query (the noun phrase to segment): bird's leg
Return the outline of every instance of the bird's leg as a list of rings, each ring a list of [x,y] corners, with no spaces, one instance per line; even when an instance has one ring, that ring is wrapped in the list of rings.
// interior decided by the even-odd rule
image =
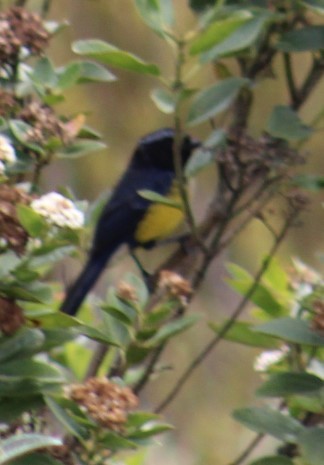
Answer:
[[[130,254],[139,270],[141,273],[143,278],[146,283],[149,282],[151,276],[149,272],[146,270],[145,269],[139,259],[135,253],[134,249],[130,248]]]

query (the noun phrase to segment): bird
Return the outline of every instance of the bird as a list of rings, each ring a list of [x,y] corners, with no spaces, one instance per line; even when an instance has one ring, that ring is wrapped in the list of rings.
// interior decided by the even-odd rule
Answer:
[[[174,163],[174,147],[175,131],[171,128],[161,128],[141,138],[136,146],[127,168],[103,209],[96,225],[88,258],[83,269],[73,284],[69,288],[60,309],[63,312],[72,316],[76,314],[83,301],[105,268],[109,260],[121,245],[126,244],[132,252],[136,247],[150,248],[158,241],[170,236],[174,230],[184,221],[184,214],[182,210],[171,205],[150,200],[140,195],[140,190],[149,190],[175,201],[179,201],[180,197]],[[181,141],[180,149],[182,166],[183,168],[192,153],[200,144],[198,140],[188,135],[184,135]]]

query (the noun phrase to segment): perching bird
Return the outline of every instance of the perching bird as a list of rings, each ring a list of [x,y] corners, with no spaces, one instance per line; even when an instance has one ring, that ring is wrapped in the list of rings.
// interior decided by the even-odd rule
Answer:
[[[89,257],[80,275],[68,291],[65,299],[61,307],[62,311],[71,315],[75,315],[79,307],[105,267],[109,259],[122,244],[126,244],[132,249],[139,246],[149,248],[156,241],[168,236],[182,223],[184,215],[180,209],[160,203],[156,203],[144,198],[138,192],[142,190],[149,190],[174,200],[179,200],[179,192],[177,186],[173,155],[174,133],[173,129],[161,129],[142,138],[136,147],[127,169],[115,189],[103,210],[97,224]],[[187,135],[182,139],[181,152],[181,158],[183,167],[189,158],[192,151],[201,144]]]

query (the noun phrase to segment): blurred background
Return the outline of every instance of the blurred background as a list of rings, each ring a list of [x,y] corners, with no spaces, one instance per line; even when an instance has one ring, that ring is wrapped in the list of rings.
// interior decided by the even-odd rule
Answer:
[[[146,464],[208,465],[225,464],[233,460],[253,436],[231,418],[231,410],[245,406],[252,402],[254,390],[260,381],[260,376],[253,371],[253,360],[259,351],[224,342],[198,369],[177,398],[165,412],[166,420],[175,425],[175,431],[160,438],[160,442],[147,451]],[[47,191],[69,183],[79,199],[95,200],[102,192],[109,192],[125,168],[138,137],[160,127],[172,125],[172,116],[165,116],[157,110],[149,96],[150,92],[158,83],[152,78],[120,71],[112,70],[119,78],[114,83],[79,86],[68,94],[68,100],[60,109],[64,115],[86,113],[88,124],[100,132],[108,145],[108,149],[73,161],[58,161],[48,169],[43,187]],[[174,58],[172,50],[144,25],[137,13],[132,0],[54,0],[52,4],[50,18],[69,21],[70,25],[52,43],[50,54],[57,67],[73,57],[70,47],[72,41],[87,38],[100,38],[161,66],[167,76],[172,76],[174,69]],[[222,258],[212,265],[205,282],[191,309],[203,314],[202,322],[177,339],[164,355],[162,363],[173,368],[151,383],[142,395],[142,407],[152,408],[160,401],[186,366],[212,336],[205,322],[223,318],[233,311],[238,298],[225,283],[227,262],[235,262],[253,272],[257,269],[271,242],[270,235],[256,219]],[[323,218],[322,197],[317,193],[312,196],[312,204],[303,219],[303,225],[291,231],[288,239],[281,249],[280,260],[286,268],[290,267],[291,257],[296,256],[315,268],[324,271],[324,249],[322,240]],[[259,135],[274,104],[287,102],[280,58],[275,63],[274,76],[264,79],[256,89],[256,99],[250,125],[252,135]],[[323,144],[323,130],[316,133],[306,148],[308,155],[307,165],[302,167],[302,172],[317,173],[324,172]],[[203,213],[216,178],[210,169],[199,176],[195,190],[194,203],[197,215]],[[322,81],[300,113],[306,122],[321,110],[324,85]],[[195,26],[197,21],[184,0],[177,0],[178,29],[185,31]],[[106,274],[105,282],[115,282],[131,264],[124,258]],[[300,54],[294,64],[295,72],[303,76],[309,65],[306,54]],[[197,85],[212,83],[214,79],[212,69],[207,69],[198,77]],[[209,128],[200,126],[193,130],[195,136],[203,139]],[[156,258],[145,258],[149,268],[152,260],[158,260],[162,250],[156,252]],[[271,450],[272,444],[261,444]],[[280,215],[280,204],[277,208]]]

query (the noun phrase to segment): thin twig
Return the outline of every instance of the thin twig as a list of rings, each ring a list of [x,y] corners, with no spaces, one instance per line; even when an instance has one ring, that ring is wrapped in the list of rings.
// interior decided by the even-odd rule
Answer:
[[[267,256],[256,275],[253,283],[234,311],[230,319],[226,321],[217,334],[194,359],[161,403],[156,407],[155,412],[159,413],[165,409],[175,398],[196,369],[215,348],[231,328],[243,311],[256,289],[262,277],[267,270],[276,252],[287,233],[287,232],[294,221],[298,212],[295,210],[290,213],[277,238],[277,239],[272,246]]]
[[[311,69],[298,92],[298,97],[293,106],[292,105],[293,109],[298,110],[306,100],[323,75],[324,73],[324,59],[314,59]]]
[[[96,348],[89,365],[85,376],[85,380],[91,377],[96,375],[106,355],[108,350],[108,346],[104,344],[100,343]]]
[[[283,56],[285,73],[287,82],[287,84],[290,96],[291,104],[293,107],[297,104],[298,100],[298,92],[295,83],[292,69],[291,56],[289,53],[284,53]]]
[[[138,382],[134,385],[132,389],[134,393],[138,395],[139,393],[144,387],[149,379],[151,375],[154,370],[156,364],[161,355],[164,348],[165,344],[161,344],[160,346],[156,348],[151,357],[142,376]]]
[[[243,452],[239,455],[237,459],[230,463],[230,465],[241,465],[245,460],[254,450],[263,439],[266,435],[264,433],[260,433],[255,436],[247,446]]]

